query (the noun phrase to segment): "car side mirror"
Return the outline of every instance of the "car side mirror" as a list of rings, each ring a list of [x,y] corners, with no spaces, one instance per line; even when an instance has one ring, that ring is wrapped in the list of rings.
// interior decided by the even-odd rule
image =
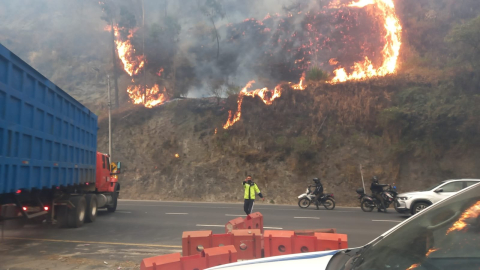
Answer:
[[[443,188],[440,188],[434,191],[435,193],[439,193],[443,192]]]
[[[112,170],[111,175],[116,175],[121,174],[121,162],[117,162],[117,164],[112,163]],[[113,172],[114,171],[116,172]]]

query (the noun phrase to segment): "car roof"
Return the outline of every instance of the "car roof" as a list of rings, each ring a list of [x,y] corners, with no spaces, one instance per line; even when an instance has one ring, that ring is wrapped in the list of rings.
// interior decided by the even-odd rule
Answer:
[[[449,180],[445,180],[441,182],[444,183],[451,182],[462,181],[475,181],[480,182],[480,179],[451,179]]]

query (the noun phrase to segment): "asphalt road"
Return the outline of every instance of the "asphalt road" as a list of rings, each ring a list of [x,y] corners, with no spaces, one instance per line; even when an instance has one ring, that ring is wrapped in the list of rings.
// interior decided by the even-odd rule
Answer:
[[[121,200],[118,205],[117,212],[112,214],[101,210],[95,222],[76,229],[60,229],[44,224],[26,226],[22,229],[5,231],[4,238],[0,245],[0,269],[45,269],[64,268],[78,269],[133,268],[137,268],[142,258],[168,253],[181,251],[181,238],[183,231],[211,230],[215,233],[224,233],[224,225],[231,219],[244,215],[242,204],[171,202],[145,201],[131,201]],[[257,201],[253,212],[261,212],[264,216],[264,228],[271,229],[298,230],[324,228],[336,228],[339,233],[348,234],[349,247],[361,246],[408,218],[398,214],[392,209],[387,213],[365,213],[359,208],[345,208],[337,207],[333,212],[325,209],[317,210],[312,207],[308,209],[301,209],[297,206],[273,205]]]

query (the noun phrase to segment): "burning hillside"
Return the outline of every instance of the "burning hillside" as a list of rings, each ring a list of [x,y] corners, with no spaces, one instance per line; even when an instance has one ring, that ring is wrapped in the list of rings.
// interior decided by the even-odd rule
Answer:
[[[384,25],[384,46],[381,52],[382,64],[376,68],[368,56],[364,56],[364,62],[355,62],[351,68],[350,75],[345,68],[341,67],[339,62],[333,58],[329,60],[330,64],[339,67],[333,71],[335,77],[328,82],[333,84],[353,80],[359,80],[383,76],[394,73],[397,67],[397,62],[401,44],[401,26],[395,12],[395,7],[392,0],[361,0],[358,2],[353,2],[347,5],[342,5],[335,1],[328,6],[328,9],[332,9],[339,10],[344,8],[349,9],[355,9],[373,6],[367,13],[374,20]],[[287,51],[295,57],[303,57],[294,61],[296,69],[303,70],[309,68],[314,61],[313,56],[324,49],[328,36],[320,40],[321,32],[314,36],[294,50],[288,49]],[[276,86],[273,91],[266,88],[259,89],[249,92],[247,90],[255,81],[251,81],[240,93],[238,99],[238,107],[235,115],[229,110],[229,118],[223,129],[227,129],[241,119],[241,107],[244,95],[253,97],[258,96],[263,100],[266,105],[270,105],[277,98],[281,96],[281,85]],[[251,19],[244,22],[254,22],[257,31],[264,32],[270,32],[270,28],[265,27],[263,22]],[[310,35],[315,29],[312,24],[306,23],[304,35]],[[282,47],[285,48],[289,44],[296,44],[292,39],[283,41],[280,37],[277,42],[283,43]],[[302,84],[304,79],[304,74],[300,80],[299,87],[291,87],[296,90],[303,90]],[[298,35],[295,31],[291,36],[294,40]],[[381,29],[378,29],[378,35],[382,35]],[[363,44],[363,48],[369,45]],[[268,15],[266,20],[271,19]],[[314,21],[317,16],[313,16]],[[344,39],[349,39],[344,35]],[[245,35],[244,31],[241,35]]]

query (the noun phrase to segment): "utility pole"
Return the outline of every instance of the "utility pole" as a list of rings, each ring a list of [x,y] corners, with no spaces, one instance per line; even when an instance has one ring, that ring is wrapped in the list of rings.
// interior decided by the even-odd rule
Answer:
[[[107,75],[108,85],[108,108],[109,126],[109,152],[110,160],[112,160],[112,144],[111,127],[111,103],[110,86],[110,82],[109,75]]]
[[[144,0],[142,0],[142,4],[143,22],[143,32],[142,30],[143,36],[143,52],[144,70],[144,88],[143,101],[144,105],[146,103],[147,95],[146,75],[146,62],[147,64],[145,53],[145,30],[146,32],[145,25],[145,13]]]

